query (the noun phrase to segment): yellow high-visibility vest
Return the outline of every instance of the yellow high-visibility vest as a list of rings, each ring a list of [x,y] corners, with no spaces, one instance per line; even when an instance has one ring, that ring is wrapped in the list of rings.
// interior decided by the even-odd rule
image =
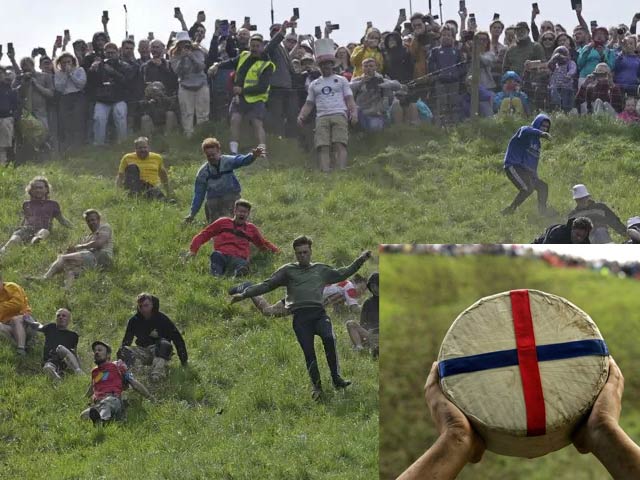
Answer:
[[[258,60],[250,67],[245,77],[243,88],[243,90],[249,87],[253,87],[258,85],[260,76],[268,66],[272,66],[275,71],[276,65],[270,61]],[[270,85],[264,93],[256,94],[243,94],[246,103],[267,102],[269,97]],[[243,51],[240,55],[236,71],[239,71],[243,64],[251,55],[249,51]]]

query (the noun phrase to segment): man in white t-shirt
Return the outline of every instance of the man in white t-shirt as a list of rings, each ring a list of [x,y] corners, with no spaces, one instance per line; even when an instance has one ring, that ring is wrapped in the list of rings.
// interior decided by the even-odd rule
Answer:
[[[317,111],[316,118],[315,143],[320,155],[320,167],[323,172],[331,172],[331,152],[333,148],[336,165],[338,169],[346,169],[347,161],[348,127],[347,111],[353,125],[357,124],[358,117],[356,104],[348,81],[344,77],[334,74],[335,56],[324,55],[318,57],[318,64],[323,75],[310,84],[306,101],[301,110],[298,117],[298,124],[302,127],[305,120],[315,106]]]

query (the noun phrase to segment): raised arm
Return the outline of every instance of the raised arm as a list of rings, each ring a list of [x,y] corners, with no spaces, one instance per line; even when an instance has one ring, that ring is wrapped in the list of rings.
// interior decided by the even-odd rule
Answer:
[[[258,284],[249,287],[239,294],[233,295],[232,297],[231,304],[245,299],[262,295],[281,286],[285,286],[287,281],[286,266],[279,269],[268,279]]]
[[[322,274],[326,284],[337,283],[346,279],[355,274],[368,259],[371,258],[371,251],[365,251],[356,259],[354,261],[351,265],[337,269],[329,269]]]

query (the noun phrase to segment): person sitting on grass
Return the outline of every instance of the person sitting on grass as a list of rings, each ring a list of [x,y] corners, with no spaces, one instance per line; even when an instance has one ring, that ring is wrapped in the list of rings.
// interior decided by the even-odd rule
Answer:
[[[52,222],[54,218],[62,225],[67,228],[71,228],[72,224],[63,216],[59,203],[53,200],[50,200],[51,188],[47,178],[43,176],[36,176],[26,185],[25,192],[29,195],[30,199],[24,202],[22,207],[23,215],[22,225],[13,233],[8,241],[0,250],[0,255],[6,253],[7,249],[16,244],[30,242],[28,243],[35,244],[49,237],[52,226]]]
[[[287,291],[285,306],[293,313],[293,328],[304,355],[307,369],[313,386],[312,398],[319,401],[322,396],[321,379],[314,347],[314,339],[316,335],[321,336],[334,387],[338,389],[346,388],[351,382],[342,378],[340,374],[337,354],[336,341],[331,322],[324,308],[322,292],[325,285],[341,281],[356,273],[371,256],[371,251],[363,252],[350,266],[336,269],[322,263],[311,263],[311,252],[312,240],[304,235],[293,240],[293,247],[297,261],[280,267],[270,278],[259,284],[250,287],[232,297],[231,303],[264,294],[281,286],[286,287]]]
[[[77,374],[83,374],[76,351],[79,337],[77,333],[68,329],[68,326],[71,320],[71,312],[65,308],[61,308],[56,311],[56,322],[43,325],[34,321],[25,324],[44,334],[45,338],[43,353],[43,371],[54,380],[60,380],[67,368]]]
[[[65,254],[58,255],[56,261],[51,264],[47,272],[41,277],[27,277],[31,279],[42,280],[49,280],[55,275],[66,271],[68,275],[68,280],[75,278],[81,268],[109,268],[113,262],[113,237],[112,230],[109,224],[105,223],[101,223],[101,215],[96,209],[89,209],[84,212],[83,216],[91,233],[82,239],[81,242],[68,248]]]
[[[620,236],[626,237],[627,233],[627,229],[616,214],[605,204],[601,202],[595,202],[590,195],[585,185],[579,184],[572,187],[573,197],[577,206],[568,214],[568,218],[576,218],[582,216],[590,219],[593,224],[593,228],[590,234],[590,242],[596,244],[613,243],[609,231],[609,227],[613,228]]]
[[[379,323],[379,273],[373,273],[369,278],[367,285],[372,294],[363,304],[359,323],[352,320],[348,321],[346,325],[348,330],[351,341],[355,350],[360,351],[366,347],[370,348],[375,357],[377,354],[378,349]]]
[[[6,337],[16,345],[16,350],[17,354],[22,356],[26,355],[26,333],[24,325],[25,318],[31,322],[31,311],[26,294],[23,288],[17,284],[12,282],[4,282],[0,272],[0,333]]]
[[[120,418],[123,412],[123,405],[121,397],[122,391],[130,385],[135,390],[149,400],[154,401],[156,400],[146,387],[136,380],[128,370],[126,364],[121,360],[111,362],[111,346],[101,341],[94,341],[91,347],[94,354],[94,360],[97,366],[91,371],[91,384],[85,395],[92,397],[92,405],[81,413],[81,420],[91,419],[95,427],[107,421]]]
[[[155,199],[164,199],[165,195],[160,188],[160,184],[164,185],[166,192],[166,196],[171,196],[167,171],[164,166],[162,157],[158,154],[149,151],[149,139],[146,137],[139,137],[134,141],[135,152],[124,155],[120,162],[116,183],[117,187],[124,187],[129,193],[136,194],[143,194],[145,197]]]
[[[214,250],[210,257],[210,271],[213,276],[231,275],[237,277],[247,274],[249,268],[250,242],[262,250],[269,250],[275,253],[280,253],[279,248],[263,237],[259,229],[253,224],[247,221],[252,207],[251,203],[244,199],[240,199],[235,202],[233,218],[225,217],[219,218],[193,237],[187,258],[195,257],[200,247],[213,237],[214,241]]]
[[[172,341],[175,346],[182,365],[187,366],[188,356],[184,339],[172,321],[163,313],[159,311],[159,299],[148,293],[140,293],[137,298],[137,313],[129,319],[121,347],[116,354],[118,358],[124,360],[129,368],[133,368],[136,360],[145,365],[152,365],[150,377],[153,382],[158,381],[166,377],[167,364],[173,354]],[[131,346],[135,336],[137,346]]]
[[[184,220],[188,223],[192,222],[200,209],[206,196],[205,212],[207,223],[211,223],[221,217],[231,215],[236,200],[240,199],[241,187],[234,170],[241,167],[249,165],[264,154],[263,148],[256,147],[252,152],[246,155],[222,155],[219,141],[214,138],[206,138],[202,143],[202,150],[208,160],[199,169],[196,176],[194,194],[190,213]]]
[[[625,243],[634,244],[640,244],[640,216],[630,217],[627,221],[627,233],[629,240]]]

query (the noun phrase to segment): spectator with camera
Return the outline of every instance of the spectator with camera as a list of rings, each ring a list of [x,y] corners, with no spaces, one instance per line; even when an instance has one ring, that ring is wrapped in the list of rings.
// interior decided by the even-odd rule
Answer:
[[[609,36],[608,30],[604,27],[598,27],[593,30],[593,38],[591,42],[579,50],[578,55],[577,64],[580,74],[578,87],[581,87],[586,80],[588,76],[594,73],[596,66],[602,63],[606,63],[609,69],[615,68],[615,52],[606,46]]]
[[[622,41],[622,51],[617,54],[613,70],[614,82],[626,95],[636,96],[638,91],[640,72],[640,57],[637,53],[637,40],[635,36],[627,36]]]
[[[350,85],[358,110],[358,122],[363,129],[367,131],[379,131],[383,129],[385,125],[385,121],[393,99],[393,92],[398,91],[403,87],[397,80],[385,79],[382,75],[377,72],[377,66],[375,58],[367,58],[362,63],[362,69],[364,73],[361,77],[356,77],[352,79]]]
[[[93,115],[93,123],[94,145],[100,146],[105,145],[108,120],[112,115],[115,126],[117,142],[123,141],[127,135],[127,114],[126,91],[130,84],[132,76],[131,67],[119,59],[118,48],[115,43],[107,43],[104,48],[105,59],[103,60],[96,56],[88,71],[87,80],[87,86],[93,94],[93,99],[95,103]]]
[[[519,75],[523,75],[525,70],[525,61],[546,61],[544,50],[539,43],[534,43],[529,36],[529,27],[526,22],[519,22],[516,26],[515,30],[516,40],[516,44],[508,48],[504,59],[503,68],[503,72],[513,71]]]
[[[380,44],[382,39],[381,32],[376,28],[368,27],[365,34],[364,44],[356,46],[351,54],[351,62],[354,67],[353,77],[355,78],[363,75],[363,60],[370,58],[375,59],[379,72],[383,74],[384,59]],[[327,25],[327,29],[332,25]]]
[[[173,72],[177,75],[179,82],[178,95],[183,131],[189,139],[194,133],[194,114],[196,124],[200,124],[208,120],[210,96],[205,69],[205,54],[198,46],[193,44],[187,31],[182,31],[177,34],[175,46],[170,50],[170,62]]]
[[[548,63],[548,67],[551,72],[549,83],[549,91],[551,106],[556,109],[560,109],[567,113],[573,109],[575,94],[575,85],[578,73],[576,64],[571,58],[569,50],[564,45],[556,48],[553,55]]]
[[[230,149],[232,154],[237,154],[239,145],[240,127],[244,117],[252,123],[261,151],[266,155],[266,135],[263,124],[266,114],[266,104],[269,98],[271,80],[275,66],[266,53],[263,37],[259,34],[254,34],[251,38],[249,51],[242,52],[236,57],[212,66],[209,71],[209,75],[215,75],[219,69],[225,69],[231,67],[236,70],[233,81],[233,98],[229,111],[231,116]]]
[[[13,83],[12,87],[18,91],[19,99],[24,110],[32,115],[39,121],[41,125],[29,124],[34,130],[42,127],[43,131],[41,135],[31,137],[32,131],[23,132],[23,138],[26,142],[28,138],[32,138],[36,141],[32,146],[36,148],[41,147],[40,143],[46,140],[49,129],[48,108],[47,101],[54,96],[54,91],[53,78],[49,75],[40,72],[36,72],[33,59],[29,57],[24,57],[20,62],[21,73],[17,75]]]
[[[76,58],[72,54],[65,52],[56,59],[57,67],[54,78],[55,92],[59,99],[58,108],[59,130],[59,141],[62,153],[70,149],[80,147],[85,141],[86,99],[84,90],[87,82],[87,75],[84,69],[78,66]]]
[[[173,71],[169,62],[164,58],[165,52],[165,47],[162,41],[156,39],[152,41],[150,45],[151,59],[144,63],[141,68],[142,79],[145,85],[155,82],[160,82],[163,86],[166,95],[171,96],[176,95],[178,87],[178,80],[176,75]]]
[[[611,116],[615,116],[622,111],[624,104],[623,95],[621,89],[616,85],[613,82],[609,66],[605,63],[600,63],[596,67],[592,74],[586,77],[584,82],[579,89],[576,98],[576,108],[578,108],[581,114],[602,114]]]
[[[123,41],[121,45],[121,61],[125,63],[129,66],[130,72],[125,90],[125,99],[127,103],[127,112],[128,116],[127,121],[128,128],[130,132],[138,130],[140,125],[140,103],[144,97],[144,85],[139,63],[135,56],[135,42],[130,39]]]
[[[274,71],[271,76],[268,109],[271,132],[281,137],[285,135],[290,138],[295,136],[296,128],[297,102],[294,101],[295,93],[292,89],[292,81],[293,69],[287,48],[282,44],[288,28],[295,24],[296,18],[292,17],[290,21],[285,21],[281,24],[273,24],[270,30],[271,39],[265,50],[274,66]]]

